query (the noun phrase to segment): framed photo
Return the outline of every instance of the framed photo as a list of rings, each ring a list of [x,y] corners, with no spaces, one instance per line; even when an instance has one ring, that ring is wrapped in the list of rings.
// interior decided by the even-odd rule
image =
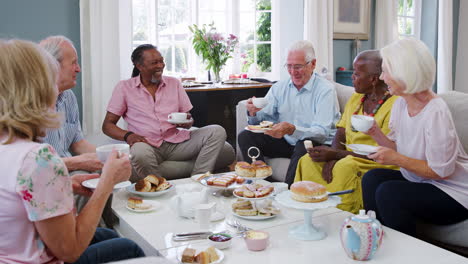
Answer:
[[[370,0],[334,0],[334,39],[369,39],[370,15]]]

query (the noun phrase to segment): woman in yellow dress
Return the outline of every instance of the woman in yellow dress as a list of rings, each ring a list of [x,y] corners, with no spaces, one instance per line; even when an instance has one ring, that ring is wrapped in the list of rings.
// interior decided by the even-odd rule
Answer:
[[[389,94],[386,84],[379,79],[382,60],[377,50],[360,52],[353,62],[354,71],[352,76],[355,92],[348,101],[341,119],[337,124],[337,131],[331,147],[325,146],[319,146],[308,149],[308,153],[300,159],[296,172],[295,181],[312,181],[322,184],[331,192],[354,189],[354,193],[342,195],[342,203],[338,205],[338,208],[354,213],[363,208],[361,181],[362,177],[368,170],[376,168],[398,169],[398,167],[379,164],[370,159],[365,155],[361,155],[352,152],[342,144],[355,144],[378,145],[369,135],[354,130],[351,125],[351,116],[356,114],[373,116],[377,124],[386,135],[389,131],[388,125],[391,109],[396,97]]]

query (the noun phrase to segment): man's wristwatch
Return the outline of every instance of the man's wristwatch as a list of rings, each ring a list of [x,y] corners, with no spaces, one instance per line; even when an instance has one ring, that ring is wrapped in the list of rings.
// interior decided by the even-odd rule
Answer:
[[[129,131],[124,135],[124,138],[123,136],[124,141],[128,143],[127,140],[127,139],[130,135],[135,134],[133,132]]]

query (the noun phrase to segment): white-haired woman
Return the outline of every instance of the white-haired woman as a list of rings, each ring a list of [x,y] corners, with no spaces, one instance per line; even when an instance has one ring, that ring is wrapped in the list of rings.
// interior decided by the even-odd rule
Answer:
[[[388,135],[384,135],[378,126],[373,126],[368,132],[380,146],[377,152],[368,156],[379,163],[401,167],[400,171],[381,169],[372,170],[365,174],[362,182],[364,209],[376,211],[378,218],[387,226],[410,235],[416,235],[416,225],[418,221],[439,225],[451,224],[468,219],[468,156],[465,152],[457,135],[451,114],[445,102],[431,90],[435,77],[435,62],[426,45],[418,40],[410,38],[397,41],[381,49],[383,71],[381,77],[388,86],[391,93],[400,96],[393,105],[389,126],[391,131]]]
[[[106,232],[95,233],[104,205],[115,184],[128,179],[131,172],[131,168],[128,156],[118,157],[117,152],[113,152],[103,168],[99,183],[88,203],[77,217],[73,209],[73,192],[83,192],[81,185],[82,177],[70,177],[67,169],[62,160],[50,145],[37,142],[45,135],[46,129],[58,128],[59,122],[54,107],[58,92],[56,85],[58,66],[55,60],[44,50],[32,42],[17,40],[0,40],[0,70],[1,74],[0,85],[0,169],[1,173],[0,200],[0,263],[61,263],[65,262],[88,263],[101,263],[145,255],[133,241],[122,238],[102,239]]]

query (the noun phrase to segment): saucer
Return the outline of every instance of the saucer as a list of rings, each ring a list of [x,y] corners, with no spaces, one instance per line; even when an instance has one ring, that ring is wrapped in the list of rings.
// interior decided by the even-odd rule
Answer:
[[[169,119],[167,120],[169,123],[177,125],[178,124],[185,124],[189,123],[193,121],[192,117],[191,119],[187,120],[177,120]]]
[[[87,180],[82,182],[82,185],[90,189],[96,189],[98,185],[99,179],[100,178],[95,178],[93,179]],[[115,185],[113,189],[115,191],[122,188],[125,188],[131,185],[131,182],[129,181],[123,181],[125,182],[121,182]]]
[[[375,146],[363,144],[347,144],[347,147],[351,149],[354,153],[362,155],[368,155],[377,152],[378,146]]]

